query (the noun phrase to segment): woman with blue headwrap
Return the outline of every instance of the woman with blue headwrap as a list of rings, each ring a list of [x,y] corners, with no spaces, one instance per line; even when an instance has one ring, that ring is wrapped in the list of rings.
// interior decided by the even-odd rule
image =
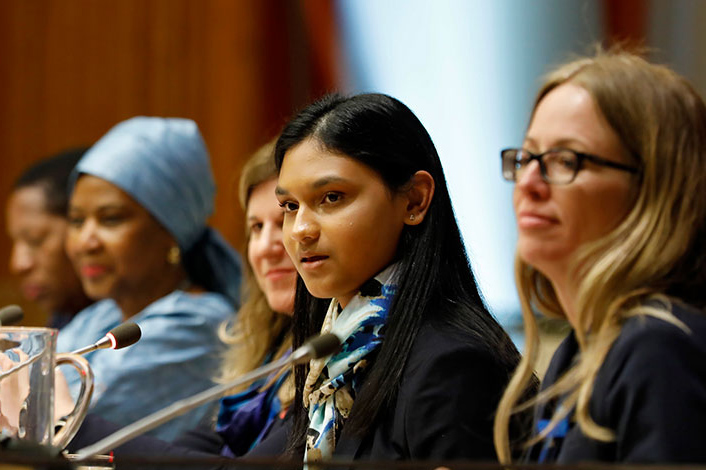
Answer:
[[[236,253],[205,221],[212,214],[215,189],[207,151],[196,124],[191,120],[137,117],[121,123],[114,127],[87,152],[75,169],[69,208],[69,230],[66,248],[88,296],[100,301],[80,313],[60,332],[58,351],[70,351],[94,342],[128,318],[141,326],[143,338],[135,346],[118,351],[108,350],[96,351],[87,355],[97,378],[91,411],[119,425],[128,424],[175,401],[206,389],[218,373],[223,347],[217,332],[219,324],[232,317],[237,304],[240,279],[240,261]],[[183,430],[193,427],[204,417],[207,409],[199,409],[178,418],[152,433],[170,440]],[[77,378],[66,373],[70,386],[78,386]]]

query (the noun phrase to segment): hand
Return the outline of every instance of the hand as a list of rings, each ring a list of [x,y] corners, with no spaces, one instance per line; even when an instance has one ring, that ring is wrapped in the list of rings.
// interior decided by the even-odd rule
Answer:
[[[20,412],[24,405],[29,393],[29,367],[24,367],[0,379],[0,425],[4,431],[12,435],[17,433],[19,426],[19,420]],[[20,358],[20,362],[15,362],[4,354],[0,354],[0,370],[7,371],[18,365],[27,359],[27,355],[23,352],[19,350],[14,350]]]
[[[54,418],[54,422],[58,423],[59,419],[68,415],[73,411],[75,404],[64,375],[57,367],[55,370],[55,395]]]

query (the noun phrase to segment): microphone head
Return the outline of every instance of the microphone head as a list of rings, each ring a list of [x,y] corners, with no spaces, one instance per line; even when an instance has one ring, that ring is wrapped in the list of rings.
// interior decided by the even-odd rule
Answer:
[[[338,351],[341,346],[341,342],[337,335],[330,333],[326,333],[312,338],[307,341],[306,344],[310,349],[311,354],[311,358],[316,359],[328,356]]]
[[[9,305],[0,309],[0,326],[9,326],[14,325],[18,323],[23,320],[24,314],[22,308],[17,305]]]
[[[110,341],[112,349],[120,349],[131,345],[137,342],[141,337],[141,329],[135,322],[127,322],[122,324],[121,324],[109,331],[106,336]]]

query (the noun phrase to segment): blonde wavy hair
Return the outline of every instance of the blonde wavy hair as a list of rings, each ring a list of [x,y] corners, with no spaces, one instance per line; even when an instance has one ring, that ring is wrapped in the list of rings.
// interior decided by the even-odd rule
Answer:
[[[220,383],[226,383],[260,366],[272,354],[271,360],[279,359],[291,346],[290,315],[273,311],[268,304],[265,294],[258,285],[251,267],[249,263],[243,263],[244,279],[242,291],[244,302],[239,310],[235,322],[222,324],[218,335],[229,347],[225,354],[221,374],[217,379]],[[250,195],[255,187],[277,177],[277,172],[273,156],[275,141],[273,140],[256,151],[243,167],[239,183],[239,198],[242,209],[247,212]],[[286,381],[277,393],[284,409],[290,405],[295,394],[291,378]],[[270,387],[275,380],[270,380],[263,388]],[[250,238],[249,231],[246,227],[246,240]],[[243,386],[232,391],[237,392],[247,387]],[[245,251],[247,260],[247,245]]]
[[[580,350],[579,361],[553,385],[528,402],[517,404],[532,376],[539,340],[534,312],[538,310],[551,317],[566,318],[551,282],[535,268],[516,256],[515,271],[526,335],[526,351],[498,406],[494,431],[496,453],[503,464],[511,461],[508,427],[511,414],[561,395],[565,397],[547,429],[526,445],[537,442],[575,407],[575,419],[585,435],[601,441],[614,440],[614,431],[599,425],[590,417],[589,406],[595,378],[607,354],[627,318],[642,314],[652,315],[687,329],[671,312],[671,302],[685,302],[702,309],[706,306],[706,250],[702,245],[706,239],[706,107],[698,94],[687,81],[666,67],[652,64],[632,53],[618,50],[598,53],[593,57],[578,59],[560,66],[548,75],[535,100],[534,109],[547,94],[560,85],[570,82],[587,90],[606,119],[634,158],[641,172],[634,182],[633,207],[617,227],[599,239],[583,245],[574,255],[572,273],[579,283],[576,301],[577,324],[583,327],[574,331]]]

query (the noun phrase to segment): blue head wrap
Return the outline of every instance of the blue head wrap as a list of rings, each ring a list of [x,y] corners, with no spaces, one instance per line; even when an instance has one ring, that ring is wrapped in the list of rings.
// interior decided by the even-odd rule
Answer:
[[[134,117],[115,126],[85,153],[74,171],[74,183],[79,174],[89,174],[108,181],[125,191],[157,219],[175,239],[182,250],[184,264],[190,279],[208,290],[223,293],[237,306],[241,274],[240,257],[216,231],[206,225],[206,219],[212,214],[215,188],[208,152],[195,122],[187,119],[144,117]]]

